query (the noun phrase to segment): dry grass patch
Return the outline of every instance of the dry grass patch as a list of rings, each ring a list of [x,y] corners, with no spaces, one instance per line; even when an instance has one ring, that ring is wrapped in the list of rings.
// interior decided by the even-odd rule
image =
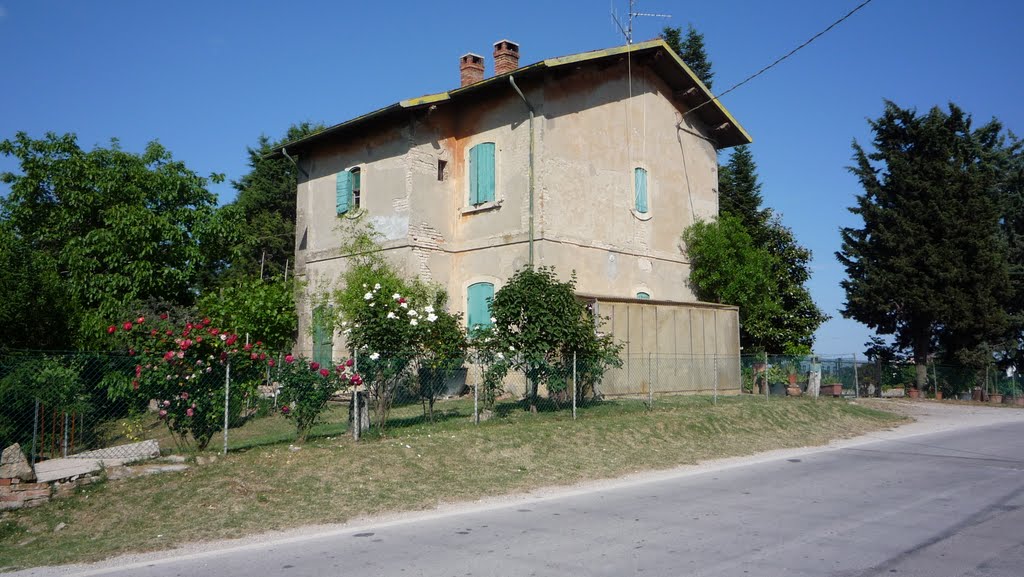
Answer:
[[[722,397],[716,406],[703,396],[659,399],[649,411],[641,403],[609,402],[585,408],[574,423],[568,410],[531,415],[511,405],[498,412],[506,416],[473,426],[463,401],[438,404],[445,418],[431,425],[413,417],[420,407],[406,408],[408,426],[392,429],[385,438],[369,438],[357,444],[331,430],[294,451],[286,443],[268,445],[269,439],[285,434],[280,422],[268,421],[243,441],[233,436],[238,446],[248,446],[210,464],[183,472],[109,482],[84,489],[77,496],[35,509],[4,514],[0,519],[0,565],[11,568],[96,560],[120,553],[163,549],[194,541],[238,537],[242,535],[313,524],[334,523],[383,512],[430,509],[438,504],[612,477],[641,470],[664,469],[709,459],[826,442],[900,424],[905,418],[840,400],[772,399],[745,397]],[[60,522],[67,526],[57,533],[53,530]]]

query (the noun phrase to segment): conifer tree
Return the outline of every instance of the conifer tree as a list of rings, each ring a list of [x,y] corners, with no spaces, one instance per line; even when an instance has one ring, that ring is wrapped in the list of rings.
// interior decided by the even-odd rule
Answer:
[[[712,87],[712,81],[714,74],[704,46],[704,36],[696,30],[694,26],[689,24],[685,38],[683,38],[682,29],[678,27],[664,27],[660,36],[671,47],[699,78],[710,91]]]
[[[842,314],[863,323],[881,335],[894,335],[896,348],[913,352],[918,388],[925,386],[928,354],[941,348],[946,356],[959,360],[991,361],[992,354],[982,352],[1007,332],[1009,321],[1006,306],[1010,293],[1007,244],[1001,226],[1007,152],[1001,124],[995,119],[975,130],[970,115],[951,103],[947,112],[935,107],[923,116],[886,100],[883,116],[869,122],[874,134],[873,151],[868,153],[855,141],[853,145],[855,165],[851,168],[864,190],[850,211],[864,220],[862,228],[842,227],[842,248],[836,254],[849,276],[841,284],[847,295]]]

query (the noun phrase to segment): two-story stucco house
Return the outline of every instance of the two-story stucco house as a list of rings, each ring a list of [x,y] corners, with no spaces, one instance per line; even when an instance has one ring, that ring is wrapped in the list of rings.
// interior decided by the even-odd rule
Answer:
[[[465,313],[470,324],[488,323],[487,301],[517,269],[531,263],[554,266],[562,276],[576,271],[579,293],[610,298],[692,303],[696,300],[687,283],[689,267],[679,236],[693,221],[717,217],[717,150],[750,142],[748,134],[662,40],[550,59],[519,67],[519,46],[507,40],[494,44],[494,75],[484,79],[484,57],[468,53],[460,59],[461,87],[450,91],[402,101],[289,144],[277,152],[295,160],[302,172],[297,192],[296,273],[314,287],[333,282],[345,266],[337,224],[362,212],[383,236],[388,256],[408,273],[447,287],[452,308]],[[299,349],[312,350],[308,310],[302,314]],[[721,349],[738,353],[738,335],[718,338]],[[735,319],[725,324],[735,332]]]

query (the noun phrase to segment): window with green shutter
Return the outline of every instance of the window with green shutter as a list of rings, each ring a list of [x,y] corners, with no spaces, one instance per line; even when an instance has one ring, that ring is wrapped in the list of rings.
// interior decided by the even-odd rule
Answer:
[[[640,291],[642,292],[637,292],[636,297],[638,299],[643,300],[647,300],[651,299],[649,293]]]
[[[474,206],[489,202],[494,202],[495,198],[495,143],[486,141],[471,148],[469,154],[469,204]]]
[[[491,324],[490,318],[491,318],[490,306],[494,296],[494,284],[486,282],[479,282],[469,286],[467,290],[467,323],[470,331],[477,327],[489,327]]]
[[[635,211],[642,214],[648,213],[648,177],[647,170],[643,168],[638,167],[634,169],[635,185]]]
[[[317,306],[313,312],[313,360],[318,363],[329,368],[333,363],[333,327],[331,309],[329,306]]]
[[[353,176],[351,172],[347,171],[341,171],[336,176],[336,211],[337,215],[342,215],[348,212],[350,208],[353,185]]]

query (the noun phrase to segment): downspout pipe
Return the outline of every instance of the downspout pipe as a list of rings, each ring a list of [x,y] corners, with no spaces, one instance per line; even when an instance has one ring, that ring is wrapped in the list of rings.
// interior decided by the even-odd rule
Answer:
[[[301,167],[293,157],[289,155],[285,147],[282,147],[281,151],[284,157],[288,159],[306,178],[309,178],[309,174]]]
[[[509,80],[512,87],[521,98],[529,111],[529,238],[529,257],[528,261],[531,271],[534,267],[534,238],[535,170],[535,141],[534,122],[535,110],[517,85],[513,76],[509,75]]]

